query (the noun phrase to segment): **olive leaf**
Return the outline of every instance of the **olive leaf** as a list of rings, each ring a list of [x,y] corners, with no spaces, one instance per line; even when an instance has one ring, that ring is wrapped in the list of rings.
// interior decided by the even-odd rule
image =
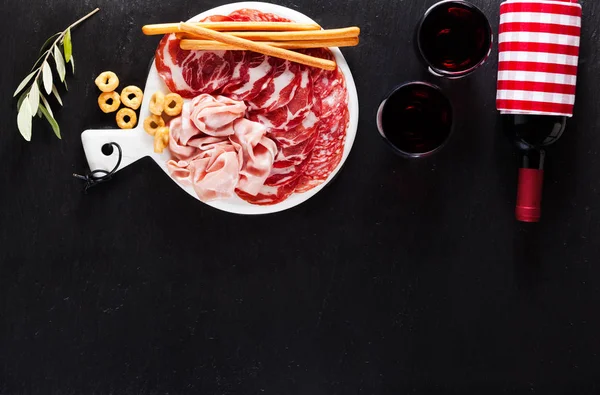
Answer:
[[[41,64],[45,61],[47,60],[47,52],[45,52],[39,57],[33,65],[31,69],[31,71],[33,71],[37,70],[40,65]]]
[[[17,108],[20,108],[21,105],[25,99],[26,99],[29,92],[29,89],[28,89],[22,93],[19,98],[17,104]]]
[[[17,103],[17,125],[21,134],[26,141],[30,141],[32,132],[32,119],[36,115],[45,117],[56,135],[60,140],[61,136],[59,126],[55,119],[49,103],[39,87],[43,87],[44,92],[49,95],[53,94],[58,102],[62,106],[63,102],[53,81],[52,69],[48,60],[53,57],[59,79],[68,88],[66,78],[66,66],[65,62],[70,63],[74,74],[75,69],[72,48],[71,29],[83,22],[99,11],[99,7],[70,25],[62,32],[57,33],[48,38],[41,48],[39,57],[34,64],[31,71],[18,86],[13,95],[15,97],[20,94]],[[64,53],[64,58],[59,46],[61,45]]]
[[[13,95],[13,97],[16,97],[26,86],[29,81],[33,78],[36,73],[36,71],[30,73],[20,84],[15,91]]]
[[[61,106],[63,106],[63,104],[61,98],[55,85],[53,85],[52,88],[52,92],[54,95],[56,99]]]
[[[32,121],[32,113],[29,105],[28,100],[24,100],[19,108],[19,111],[17,117],[17,122],[18,128],[21,134],[26,141],[31,141]]]
[[[72,45],[70,29],[67,29],[63,40],[63,45],[64,55],[66,63],[69,63],[72,57]]]
[[[40,104],[39,109],[51,126],[56,136],[60,139],[61,139],[60,128],[58,124],[52,115],[44,105]]]
[[[41,95],[40,93],[40,99],[42,102],[44,106],[51,116],[54,117],[53,111],[52,111],[50,106],[47,100],[42,93]]]
[[[47,94],[49,94],[52,92],[53,80],[52,71],[48,62],[47,61],[43,63],[42,70],[43,82],[44,88]]]
[[[62,34],[59,32],[58,32],[48,38],[44,43],[40,49],[40,54],[43,54],[48,47],[52,42],[57,37]]]
[[[32,114],[36,113],[37,109],[39,105],[39,94],[40,96],[39,88],[36,82],[32,86],[28,96],[29,100],[28,100],[31,111]]]
[[[62,82],[66,81],[65,80],[66,72],[64,59],[62,54],[58,48],[58,46],[54,46],[53,50],[53,54],[55,61],[57,69],[58,74],[61,81]]]

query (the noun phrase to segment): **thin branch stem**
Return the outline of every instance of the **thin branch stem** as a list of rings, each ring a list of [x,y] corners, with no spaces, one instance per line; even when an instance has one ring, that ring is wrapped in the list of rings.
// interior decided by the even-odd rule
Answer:
[[[86,15],[70,25],[70,26],[61,33],[48,49],[44,58],[39,67],[35,77],[33,80],[34,83],[37,83],[39,77],[42,71],[44,63],[47,61],[52,52],[54,48],[64,37],[69,29],[72,29],[92,16],[100,10],[100,8],[96,8],[96,9]]]
[[[75,27],[99,11],[100,11],[100,8],[97,8],[91,12],[75,22],[68,27],[65,31],[67,30]]]

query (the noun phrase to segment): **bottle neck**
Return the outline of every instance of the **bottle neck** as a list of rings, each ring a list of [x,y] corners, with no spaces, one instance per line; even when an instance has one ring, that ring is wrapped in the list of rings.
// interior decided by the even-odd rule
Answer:
[[[543,149],[536,150],[530,149],[532,150],[524,150],[522,156],[521,168],[525,169],[529,169],[544,170],[546,153]]]

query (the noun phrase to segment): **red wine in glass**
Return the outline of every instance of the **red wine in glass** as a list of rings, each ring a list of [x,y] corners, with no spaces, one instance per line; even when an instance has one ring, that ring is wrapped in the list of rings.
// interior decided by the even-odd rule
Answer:
[[[433,74],[451,78],[459,78],[468,75],[484,63],[491,52],[493,37],[491,25],[483,12],[473,5],[465,1],[443,1],[431,7],[425,14],[417,30],[417,42],[420,53]]]
[[[450,102],[438,87],[424,82],[412,82],[397,87],[380,105],[377,118],[377,124],[380,133],[387,143],[399,154],[409,157],[421,157],[430,155],[442,148],[450,136],[452,131],[453,114]]]

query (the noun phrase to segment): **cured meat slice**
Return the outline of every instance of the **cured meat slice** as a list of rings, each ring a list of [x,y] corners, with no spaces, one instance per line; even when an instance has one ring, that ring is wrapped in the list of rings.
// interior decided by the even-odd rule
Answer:
[[[316,96],[323,98],[327,97],[330,93],[338,84],[344,80],[343,78],[338,78],[340,74],[338,70],[328,71],[316,68],[311,68],[311,74],[313,81],[313,88]],[[330,50],[322,48],[310,49],[300,51],[308,55],[334,61],[334,57]]]
[[[285,106],[292,100],[300,82],[301,75],[300,70],[301,65],[285,60],[277,59],[273,59],[274,67],[273,73],[270,79],[262,91],[252,99],[247,101],[248,106],[250,110],[259,110],[263,112],[269,112],[281,107]]]
[[[314,148],[318,139],[319,135],[318,133],[312,133],[309,138],[297,144],[285,147],[281,147],[276,157],[276,161],[280,163],[287,163],[295,165],[299,165],[305,161]]]
[[[160,75],[171,91],[177,93],[186,98],[190,98],[203,93],[211,93],[223,87],[231,80],[232,70],[232,51],[187,51],[179,48],[180,41],[173,33],[162,38],[156,53],[156,66]]]
[[[227,85],[222,88],[221,94],[236,100],[245,101],[252,101],[260,92],[264,90],[271,80],[275,69],[276,63],[273,59],[267,56],[253,52],[245,51],[231,51],[232,56],[233,66],[231,79]]]
[[[277,187],[286,185],[293,182],[295,186],[299,178],[302,174],[303,169],[306,168],[306,161],[298,165],[289,164],[288,162],[276,162],[274,165],[270,175],[265,182],[265,186]]]
[[[252,196],[257,195],[264,185],[271,172],[275,156],[277,153],[277,147],[275,142],[265,136],[265,128],[261,125],[243,118],[239,118],[234,124],[235,134],[230,137],[230,141],[241,155],[241,159],[240,180],[237,189]]]
[[[251,196],[258,194],[269,176],[277,153],[277,144],[266,136],[266,128],[262,125],[244,118],[245,104],[222,96],[215,97],[205,94],[186,102],[181,116],[173,119],[170,123],[170,131],[169,146],[173,159],[166,164],[173,178],[186,185],[192,185],[200,200],[205,201],[233,197],[237,189]]]
[[[314,101],[313,86],[309,68],[303,68],[299,74],[300,77],[294,94],[290,101],[286,105],[274,110],[265,109],[249,113],[249,119],[259,122],[263,124],[270,129],[290,130],[300,124],[304,118],[311,110]]]
[[[323,130],[320,134],[307,165],[299,179],[295,192],[300,193],[306,192],[325,182],[329,176],[339,164],[343,156],[346,131],[349,119],[349,114],[347,110],[342,113],[338,123],[329,130]],[[337,117],[333,120],[338,121]]]
[[[265,185],[276,186],[285,184],[295,180],[302,175],[309,163],[310,154],[316,145],[318,134],[314,132],[310,138],[299,144],[284,148],[280,148],[278,155],[272,169],[270,177],[266,180]]]
[[[232,72],[231,68],[230,51],[217,51],[213,52],[207,51],[186,51],[180,50],[178,59],[177,60],[179,64],[186,64],[182,71],[183,79],[195,94],[207,93],[211,93],[221,88],[230,81]]]
[[[235,134],[234,125],[234,121],[243,117],[246,109],[245,104],[240,101],[236,101],[224,96],[220,96],[214,97],[207,94],[203,94],[193,99],[190,104],[191,108],[188,115],[187,108],[185,113],[182,112],[184,121],[187,116],[189,116],[196,129],[207,135],[218,137],[223,137]]]
[[[197,148],[193,156],[173,159],[167,163],[167,167],[174,178],[185,185],[192,185],[199,198],[203,201],[208,201],[232,197],[239,180],[239,163],[238,154],[232,145],[222,141],[214,141],[214,137],[203,137],[193,141],[204,149]]]
[[[286,200],[295,190],[298,179],[281,186],[263,186],[258,194],[254,196],[239,190],[236,190],[237,195],[244,200],[252,204],[264,206],[272,205],[280,203]]]
[[[266,13],[253,9],[240,9],[229,14],[229,17],[236,21],[251,21],[262,22],[260,21],[269,22],[291,22],[291,20],[284,18],[272,13]]]
[[[343,157],[344,146],[347,128],[349,120],[348,101],[347,91],[344,78],[342,74],[338,72],[334,88],[330,91],[328,96],[322,99],[321,118],[319,123],[318,138],[306,168],[298,183],[296,190],[297,193],[305,192],[319,185],[324,182],[338,165]]]
[[[328,95],[322,99],[321,103],[322,107],[321,118],[322,120],[326,120],[330,118],[336,114],[347,109],[348,103],[348,94],[343,80],[343,76],[341,74],[338,77],[337,82],[333,84],[335,86],[330,91]]]
[[[290,129],[270,129],[269,136],[277,142],[279,147],[279,151],[270,177],[266,180],[266,185],[281,185],[296,179],[300,176],[307,164],[307,159],[315,145],[318,135],[318,131],[321,108],[319,98],[313,97],[313,104],[309,107],[309,112],[301,118],[301,123]]]
[[[171,91],[176,92],[185,97],[189,97],[189,95],[193,94],[191,87],[187,84],[183,78],[183,70],[176,62],[179,51],[179,41],[174,34],[170,34],[163,37],[160,42],[155,54],[155,63],[160,76]]]
[[[320,121],[320,110],[316,104],[306,116],[305,116],[300,124],[288,130],[284,129],[269,129],[269,136],[277,141],[282,147],[288,147],[300,143],[309,138],[317,131]]]
[[[231,22],[236,21],[235,19],[230,16],[218,15],[213,15],[203,19],[202,22]]]

